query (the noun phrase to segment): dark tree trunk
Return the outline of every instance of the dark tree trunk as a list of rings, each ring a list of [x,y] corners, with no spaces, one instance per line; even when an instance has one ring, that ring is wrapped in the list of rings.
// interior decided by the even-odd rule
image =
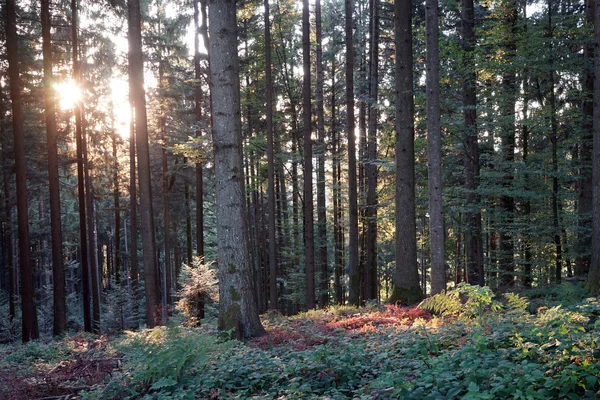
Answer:
[[[156,254],[156,244],[152,198],[148,135],[144,84],[140,0],[128,0],[129,24],[129,50],[130,76],[133,100],[135,111],[135,123],[140,199],[140,210],[142,226],[142,239],[145,285],[146,307],[146,323],[149,328],[153,327],[160,322],[160,294],[158,268]]]
[[[85,332],[92,332],[91,295],[90,256],[89,252],[88,239],[86,204],[86,191],[84,169],[84,148],[85,144],[84,140],[82,122],[82,106],[79,101],[75,106],[76,143],[78,179],[78,204],[80,231],[80,254],[82,274],[82,285],[84,328]],[[78,59],[77,6],[77,0],[71,0],[72,18],[72,38],[73,60],[73,74],[75,82],[79,82],[80,78],[80,69]]]
[[[576,275],[586,275],[590,269],[591,255],[590,251],[592,235],[590,228],[592,224],[592,177],[593,125],[594,102],[593,98],[595,77],[593,68],[594,52],[594,45],[589,45],[584,47],[584,58],[588,61],[585,65],[582,84],[584,93],[583,110],[584,121],[582,130],[584,134],[581,140],[579,155],[579,173],[581,177],[578,187],[577,216],[578,220],[577,239],[577,256],[575,270]],[[586,24],[593,26],[595,13],[596,0],[586,0]]]
[[[395,198],[396,218],[396,265],[393,277],[394,288],[390,300],[394,302],[399,301],[406,304],[417,303],[422,296],[419,280],[417,262],[415,196],[414,159],[414,116],[412,54],[412,0],[395,0],[396,80],[396,86],[395,90],[396,100],[395,118],[396,130],[396,194]]]
[[[195,61],[194,59],[196,84],[195,93],[195,110],[196,122],[200,128],[205,121],[203,110],[203,98],[202,85],[201,81],[202,77],[200,62],[200,54],[199,50],[200,46],[199,37],[203,37],[204,45],[208,51],[209,46],[207,28],[208,30],[207,20],[206,1],[198,0],[194,0],[195,26],[196,31],[195,40]],[[196,231],[197,255],[202,261],[204,257],[204,209],[203,194],[204,190],[203,183],[203,164],[201,159],[198,159],[195,166],[196,170]],[[196,135],[198,138],[202,136],[202,130],[197,128]],[[200,25],[199,18],[201,14],[202,22]],[[198,7],[198,1],[200,1],[200,10]]]
[[[237,54],[236,9],[234,0],[209,0],[211,61],[210,65],[213,120],[213,139],[215,167],[217,218],[217,237],[219,268],[219,329],[224,330],[233,330],[235,338],[260,336],[265,333],[260,321],[255,300],[248,251],[248,236],[244,198],[244,186],[242,153],[239,79],[239,64]]]
[[[310,41],[309,5],[308,0],[303,0],[303,7],[302,25],[303,61],[303,111],[304,175],[304,240],[306,283],[306,305],[307,309],[315,309],[315,272],[314,249],[314,216],[313,193],[313,181],[311,125],[311,96]]]
[[[18,43],[16,17],[16,8],[14,0],[6,0],[6,45],[8,65],[8,71],[10,82],[10,97],[12,105],[12,110],[14,145],[16,180],[17,210],[19,249],[19,255],[21,279],[22,337],[22,341],[26,342],[39,337],[36,314],[36,308],[34,300],[34,289],[29,240],[27,188],[26,175],[22,101],[18,59]]]
[[[137,207],[136,167],[136,163],[135,158],[136,154],[135,149],[135,119],[133,102],[130,94],[130,107],[131,114],[129,146],[130,166],[130,183],[129,187],[130,193],[130,235],[131,239],[130,246],[130,271],[131,287],[133,294],[133,328],[139,327],[139,278],[138,255],[138,230]],[[130,93],[131,93],[132,82],[130,80]]]
[[[474,0],[462,0],[462,26],[463,48],[463,67],[466,75],[462,85],[465,152],[464,158],[465,172],[466,206],[465,248],[466,256],[466,269],[467,283],[485,285],[483,265],[483,251],[480,197],[477,192],[479,184],[480,167],[477,120],[476,73],[474,55],[475,38],[474,29]]]
[[[341,220],[342,221],[340,204],[341,192],[340,186],[341,182],[339,170],[341,147],[339,141],[339,134],[337,130],[336,101],[336,85],[335,76],[336,70],[335,57],[332,57],[332,65],[331,70],[332,82],[331,105],[331,129],[332,143],[333,165],[332,170],[333,198],[333,214],[334,236],[334,290],[335,302],[339,305],[343,304],[343,297],[344,290],[342,284],[343,266],[344,268],[343,257],[342,231]]]
[[[81,105],[80,112],[82,123],[82,142],[85,191],[85,200],[87,211],[86,215],[87,221],[88,250],[91,281],[92,309],[92,333],[100,333],[100,273],[98,261],[98,250],[97,246],[93,196],[91,179],[89,171],[88,146],[86,131],[83,121],[83,105]]]
[[[57,131],[55,110],[56,106],[52,85],[53,81],[52,61],[51,26],[49,0],[41,0],[41,13],[43,48],[45,105],[46,130],[47,134],[48,170],[50,197],[50,208],[52,252],[53,297],[54,315],[54,325],[53,334],[57,336],[63,334],[67,329],[66,296],[65,275],[63,261],[62,234],[60,207],[60,189],[58,163]]]
[[[426,64],[427,72],[426,77],[427,107],[428,170],[430,247],[431,265],[431,295],[442,293],[446,289],[445,252],[445,236],[443,214],[441,156],[440,96],[439,83],[439,33],[438,0],[426,0],[426,37],[427,59]]]
[[[321,0],[316,0],[315,4],[316,46],[316,61],[317,83],[316,91],[317,113],[318,148],[317,153],[318,161],[317,184],[317,217],[319,252],[318,262],[320,298],[320,304],[321,308],[325,307],[329,301],[328,250],[326,209],[325,164],[325,155],[326,151],[325,138],[324,105],[324,78],[322,44],[322,31]]]
[[[525,67],[523,75],[523,90],[522,129],[522,151],[523,163],[525,167],[524,178],[524,189],[526,193],[530,190],[529,159],[529,136],[530,132],[529,121],[529,103],[530,97],[529,74],[529,69]],[[533,279],[532,274],[532,265],[531,242],[529,235],[523,238],[524,251],[523,264],[524,264],[522,281],[524,287],[531,288]],[[531,203],[530,196],[526,195],[523,206],[523,215],[528,221],[531,214]],[[524,14],[524,30],[526,36],[527,34],[528,23],[525,5],[523,8]]]
[[[267,196],[268,214],[268,249],[269,271],[269,308],[274,310],[278,308],[277,299],[277,284],[276,225],[275,202],[275,173],[274,156],[273,133],[273,87],[272,76],[271,43],[269,1],[264,0],[265,16],[265,47],[266,57],[265,62],[266,73],[265,77],[266,83],[266,122],[268,171],[268,192]]]
[[[120,198],[119,177],[118,170],[119,172],[118,149],[118,138],[117,133],[114,128],[114,115],[113,117],[112,147],[114,167],[113,178],[113,193],[114,215],[114,268],[115,280],[117,284],[121,283],[122,274],[121,267],[121,221]]]
[[[357,306],[360,304],[360,278],[358,246],[359,248],[358,215],[357,186],[356,143],[354,109],[355,105],[354,94],[354,55],[353,32],[353,18],[354,4],[353,0],[345,0],[345,33],[346,55],[346,110],[347,120],[346,129],[348,137],[348,165],[349,227],[349,259],[347,268],[347,272],[349,277],[349,304]]]
[[[514,178],[513,170],[515,143],[515,108],[517,92],[516,73],[513,64],[516,54],[516,26],[518,13],[516,0],[507,0],[503,12],[504,37],[506,56],[506,63],[502,78],[502,93],[499,107],[501,122],[501,142],[502,168],[504,175],[502,179],[502,187],[504,192],[509,192],[502,195],[500,199],[500,206],[503,216],[502,226],[500,228],[499,246],[500,272],[500,286],[509,287],[514,285],[515,270],[513,229],[514,221],[515,202],[514,197],[509,193],[512,189]]]
[[[593,195],[592,252],[592,259],[586,285],[593,292],[597,292],[600,288],[600,79],[594,79],[594,86],[593,130],[593,156],[592,160],[593,174],[593,187],[592,191]],[[594,45],[596,50],[594,54],[594,72],[596,77],[600,77],[600,51],[598,51],[600,44],[600,0],[595,0],[594,21]]]
[[[3,246],[4,250],[4,259],[5,265],[8,270],[8,278],[9,314],[9,318],[12,323],[15,316],[15,295],[16,279],[14,265],[13,245],[12,214],[12,204],[10,199],[9,168],[7,164],[7,155],[6,142],[2,146],[2,162],[3,184],[5,222],[2,227],[4,238]],[[4,129],[2,126],[0,135],[4,136]],[[0,115],[5,116],[4,111]]]
[[[548,0],[548,35],[550,40],[549,53],[549,63],[550,105],[552,160],[552,168],[553,172],[552,183],[552,206],[554,235],[554,241],[556,253],[555,260],[555,282],[560,283],[562,279],[562,254],[561,231],[559,217],[559,198],[558,163],[558,126],[556,112],[556,100],[555,96],[554,71],[553,36],[552,13],[552,0]]]

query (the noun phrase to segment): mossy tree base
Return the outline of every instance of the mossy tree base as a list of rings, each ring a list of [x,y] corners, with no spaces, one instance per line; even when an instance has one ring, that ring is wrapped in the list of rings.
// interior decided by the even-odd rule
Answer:
[[[388,298],[388,303],[399,303],[402,305],[411,305],[418,304],[424,297],[420,289],[411,289],[396,287],[394,287],[391,295],[389,299]]]

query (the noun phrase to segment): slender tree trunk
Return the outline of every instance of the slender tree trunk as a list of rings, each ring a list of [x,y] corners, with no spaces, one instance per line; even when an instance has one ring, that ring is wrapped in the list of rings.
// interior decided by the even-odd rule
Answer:
[[[552,16],[552,0],[548,0],[548,34],[550,42],[549,51],[549,61],[550,105],[552,160],[552,168],[553,172],[552,183],[552,205],[554,236],[554,242],[556,251],[555,262],[555,281],[560,284],[562,277],[562,254],[561,231],[559,219],[559,204],[558,157],[558,126],[556,112],[556,105],[554,75],[553,33]]]
[[[235,0],[209,0],[211,60],[210,64],[213,119],[213,139],[215,167],[217,218],[217,238],[219,266],[219,329],[233,331],[236,338],[260,336],[265,332],[261,324],[253,293],[255,289],[252,280],[248,249],[248,234],[244,206],[244,185],[242,153],[239,79],[239,64],[237,54],[236,13]]]
[[[151,179],[145,93],[144,84],[140,0],[128,0],[129,22],[129,50],[130,76],[135,115],[136,140],[140,197],[140,210],[142,226],[142,240],[145,282],[146,310],[146,321],[147,327],[153,327],[160,322],[160,292],[157,259],[156,254],[156,244],[152,198]]]
[[[515,144],[515,109],[517,89],[516,84],[516,75],[513,63],[516,55],[516,26],[518,10],[517,9],[516,0],[506,0],[503,11],[504,36],[506,57],[502,81],[502,96],[499,109],[502,120],[501,125],[501,151],[504,175],[502,179],[502,187],[505,192],[500,199],[500,205],[503,216],[502,226],[500,230],[499,250],[500,266],[500,286],[509,287],[514,285],[515,270],[513,229],[514,221],[515,202],[514,198],[510,193],[514,179],[513,169]]]
[[[303,7],[302,21],[303,65],[303,118],[304,158],[304,241],[305,261],[306,283],[306,305],[307,309],[315,309],[315,272],[314,249],[314,216],[313,193],[313,181],[311,125],[311,102],[310,37],[309,4],[308,0],[303,0]]]
[[[120,198],[119,177],[118,170],[119,172],[118,149],[118,138],[117,133],[114,128],[114,115],[111,110],[113,123],[112,130],[112,146],[114,167],[113,178],[113,193],[114,215],[114,264],[115,280],[117,284],[121,284],[122,275],[121,266],[121,221]]]
[[[462,85],[463,107],[463,121],[465,132],[465,151],[464,162],[465,166],[466,212],[465,242],[467,278],[468,283],[483,285],[485,284],[483,265],[483,251],[480,197],[477,192],[479,184],[479,177],[480,169],[477,118],[476,75],[474,55],[475,38],[474,31],[474,0],[462,0],[462,11],[463,61],[463,65],[466,75]]]
[[[588,61],[585,65],[582,82],[584,99],[582,108],[584,120],[582,132],[584,132],[581,141],[579,155],[579,174],[581,178],[578,183],[577,218],[578,223],[577,234],[577,256],[575,270],[575,275],[586,275],[590,269],[591,257],[592,233],[589,229],[592,225],[592,174],[593,128],[594,100],[593,101],[595,79],[593,66],[594,54],[594,45],[589,45],[584,47],[584,58]],[[586,25],[594,25],[596,0],[586,0]]]
[[[39,334],[37,324],[34,288],[29,241],[28,209],[23,121],[23,114],[18,59],[18,44],[16,16],[16,6],[14,0],[6,0],[6,46],[10,84],[10,95],[12,106],[15,165],[16,177],[17,211],[19,247],[19,255],[21,279],[22,338],[23,343],[38,338]]]
[[[83,165],[84,169],[85,193],[85,200],[87,211],[86,215],[87,221],[88,249],[89,261],[91,280],[92,308],[92,332],[96,333],[100,333],[100,273],[98,259],[98,250],[97,246],[93,196],[91,179],[89,171],[88,142],[85,127],[83,123],[84,118],[83,111],[83,104],[81,105],[82,135]]]
[[[52,259],[54,322],[53,335],[58,336],[67,331],[66,296],[65,276],[63,262],[62,231],[60,209],[60,189],[58,163],[57,131],[55,109],[56,104],[52,86],[53,82],[51,32],[51,25],[49,0],[41,0],[41,13],[43,48],[45,105],[46,130],[47,134],[48,168],[50,199],[51,234],[52,246]]]
[[[416,230],[415,192],[414,163],[414,117],[412,51],[412,5],[411,0],[395,0],[395,32],[396,54],[396,86],[395,90],[396,98],[395,120],[396,128],[396,194],[395,198],[396,218],[396,265],[393,277],[394,288],[390,300],[394,302],[399,301],[410,304],[418,302],[422,296],[419,281],[417,262]]]
[[[207,19],[206,10],[206,1],[196,0],[194,0],[194,16],[196,33],[194,42],[195,48],[195,60],[194,58],[196,84],[195,91],[195,108],[196,124],[200,127],[204,123],[204,119],[202,107],[203,100],[202,85],[201,81],[202,77],[200,62],[200,36],[204,38],[204,46],[208,49]],[[196,228],[197,256],[202,259],[204,258],[204,231],[203,172],[203,164],[200,157],[196,163]],[[196,129],[196,137],[200,138],[202,135],[202,129]],[[202,23],[199,22],[200,12],[202,17]],[[198,2],[200,1],[200,10]]]
[[[7,163],[7,155],[6,142],[2,146],[2,161],[3,183],[5,222],[2,228],[4,235],[4,241],[3,245],[5,249],[5,264],[8,270],[8,280],[9,312],[9,320],[13,322],[16,313],[15,306],[15,292],[16,280],[14,266],[13,244],[12,215],[12,205],[10,199],[9,169]],[[2,130],[1,134],[4,138],[4,129],[2,125],[1,130]],[[4,111],[0,115],[5,116]]]
[[[343,302],[343,294],[344,290],[342,285],[343,265],[343,252],[341,219],[340,201],[341,191],[339,170],[341,147],[339,143],[339,134],[337,130],[336,101],[336,85],[335,76],[336,72],[335,57],[332,57],[332,65],[331,70],[332,82],[331,105],[331,127],[332,145],[333,163],[332,170],[333,198],[334,252],[334,292],[336,304],[341,305]]]
[[[438,0],[426,0],[426,25],[427,71],[426,77],[427,97],[427,122],[428,158],[429,215],[430,248],[431,264],[431,295],[444,292],[446,287],[445,254],[445,235],[443,213],[441,158],[440,94],[439,85],[439,33]]]
[[[347,272],[349,277],[349,304],[357,306],[360,304],[360,279],[358,245],[359,247],[357,186],[356,157],[356,142],[354,108],[355,104],[354,95],[354,55],[353,32],[353,18],[354,4],[353,0],[345,0],[345,30],[346,52],[346,108],[347,122],[346,127],[348,138],[348,171],[349,221],[349,259],[347,268]]]
[[[130,272],[131,286],[133,294],[133,328],[139,327],[139,278],[138,255],[138,230],[137,207],[136,167],[135,136],[135,119],[133,103],[131,95],[132,81],[130,81],[130,111],[131,113],[129,147],[130,165],[130,183],[129,187],[130,193],[130,235],[131,239],[130,246]]]
[[[170,208],[168,158],[167,138],[166,125],[166,116],[167,110],[161,107],[158,123],[161,139],[162,192],[163,198],[163,229],[164,251],[164,267],[162,273],[163,278],[162,309],[162,315],[163,323],[167,322],[167,306],[172,303],[171,294],[171,275],[172,271],[171,256],[170,229],[171,222],[170,215]],[[160,50],[158,55],[159,59],[159,97],[162,97],[164,102],[164,78],[162,54]],[[161,28],[161,15],[159,10],[158,20],[159,28],[159,35]]]
[[[270,17],[269,10],[269,0],[264,0],[265,16],[265,46],[266,58],[265,62],[266,72],[265,78],[266,82],[266,119],[268,174],[268,197],[267,201],[268,209],[268,233],[269,277],[269,309],[278,309],[277,298],[276,230],[275,197],[275,174],[273,136],[273,91],[272,72],[271,49]]]
[[[86,332],[92,332],[92,320],[90,299],[91,295],[90,256],[89,251],[88,240],[86,204],[86,194],[84,168],[84,148],[85,144],[84,139],[82,123],[82,104],[78,101],[75,107],[76,141],[78,180],[78,205],[80,229],[80,252],[82,275],[82,285],[84,328]],[[71,0],[72,18],[73,77],[76,84],[80,79],[80,69],[78,59],[77,4],[77,0]]]
[[[325,170],[325,155],[326,151],[325,138],[324,103],[324,78],[322,44],[322,31],[321,0],[316,0],[315,5],[316,47],[316,61],[317,83],[316,91],[317,113],[318,148],[317,152],[318,160],[317,185],[317,207],[319,255],[318,265],[320,288],[320,304],[321,308],[325,307],[329,301],[328,254],[326,203]]]
[[[592,160],[593,176],[592,180],[593,184],[592,192],[593,196],[592,219],[592,259],[586,285],[593,292],[597,292],[600,288],[600,79],[594,79],[594,86],[593,128],[593,153]],[[600,77],[600,53],[599,49],[600,45],[600,0],[595,0],[594,21],[594,44],[595,48],[594,59],[594,72],[596,77]]]
[[[366,164],[367,194],[365,215],[367,227],[365,266],[365,300],[374,300],[378,299],[377,248],[377,145],[378,111],[377,104],[378,100],[379,68],[379,38],[380,34],[379,23],[379,10],[380,6],[378,0],[370,0],[371,28],[370,44],[369,91],[368,128]]]

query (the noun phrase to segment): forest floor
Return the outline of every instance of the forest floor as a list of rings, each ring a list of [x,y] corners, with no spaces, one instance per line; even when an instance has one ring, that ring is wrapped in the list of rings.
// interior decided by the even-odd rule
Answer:
[[[178,320],[167,327],[131,332],[112,337],[80,334],[55,341],[0,346],[0,399],[246,399],[347,398],[370,399],[501,399],[600,398],[600,301],[586,293],[581,285],[566,283],[555,287],[535,289],[519,294],[496,295],[488,289],[465,285],[448,294],[430,299],[419,306],[375,305],[358,308],[343,306],[308,312],[288,317],[274,311],[261,316],[268,334],[243,343],[231,340],[208,322],[197,328],[186,327]]]

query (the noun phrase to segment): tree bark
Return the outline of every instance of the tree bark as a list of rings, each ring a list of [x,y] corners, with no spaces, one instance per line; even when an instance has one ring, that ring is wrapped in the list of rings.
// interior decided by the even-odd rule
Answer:
[[[142,227],[142,239],[145,285],[146,307],[146,325],[150,328],[160,323],[160,292],[158,270],[156,255],[156,244],[153,205],[152,200],[151,179],[145,93],[144,84],[140,0],[128,0],[129,24],[129,47],[130,79],[132,83],[132,95],[135,111],[135,124],[140,200],[140,211]]]
[[[268,249],[269,271],[269,308],[274,310],[278,308],[277,299],[277,284],[276,229],[275,199],[275,174],[274,155],[273,132],[273,89],[272,74],[271,43],[269,1],[264,0],[265,18],[265,66],[266,94],[266,123],[267,145],[268,175],[268,192],[267,196],[268,214]]]
[[[138,229],[137,206],[136,166],[135,137],[135,119],[133,103],[131,95],[132,82],[130,79],[130,111],[131,115],[130,128],[129,148],[130,164],[130,183],[129,187],[130,195],[130,248],[130,273],[131,287],[133,294],[133,328],[139,327],[139,277],[138,254]]]
[[[593,137],[593,186],[592,191],[593,195],[592,252],[592,261],[586,284],[589,289],[594,293],[600,291],[600,79],[594,79]],[[596,77],[600,77],[600,0],[595,0],[594,21],[594,43],[595,47],[594,60],[594,72]]]
[[[78,179],[78,203],[80,234],[80,258],[82,274],[82,286],[84,329],[87,332],[92,332],[91,293],[90,258],[89,253],[87,224],[85,179],[84,170],[84,142],[82,122],[82,106],[80,102],[76,102],[74,111],[75,115],[76,144]],[[79,82],[80,76],[80,70],[78,58],[77,7],[77,0],[71,0],[72,18],[73,77],[75,82]]]
[[[354,92],[354,55],[353,32],[353,22],[354,0],[345,0],[345,32],[346,54],[346,127],[348,138],[348,171],[349,223],[349,257],[347,271],[349,278],[349,292],[348,299],[350,304],[356,306],[360,305],[360,277],[358,248],[359,244],[358,217],[357,180],[355,118],[354,107],[355,107]]]
[[[45,101],[45,112],[47,139],[49,188],[52,250],[53,298],[54,323],[53,328],[53,333],[56,337],[67,331],[67,320],[65,275],[63,262],[62,229],[60,209],[60,189],[58,161],[57,131],[55,110],[56,104],[52,86],[53,82],[51,32],[50,4],[49,0],[41,0],[42,40]]]
[[[428,155],[429,218],[431,273],[431,295],[437,294],[445,291],[446,285],[445,256],[445,235],[443,215],[441,158],[440,94],[439,85],[439,33],[438,0],[426,0],[426,47],[427,51],[426,62],[427,73],[426,78],[426,92]]]
[[[394,286],[390,301],[395,302],[399,301],[405,304],[417,303],[422,297],[419,281],[417,262],[416,227],[414,161],[414,115],[412,53],[412,0],[395,0],[395,32],[396,54],[396,85],[395,89],[396,101],[395,115],[396,139],[396,194],[395,198],[396,218],[396,265],[394,270],[393,281]]]
[[[318,161],[317,184],[317,226],[319,249],[319,256],[318,261],[320,301],[319,301],[321,308],[327,306],[329,299],[328,252],[326,204],[325,165],[325,155],[326,151],[325,136],[324,105],[324,78],[322,44],[322,27],[321,4],[321,0],[316,0],[315,5],[316,50],[316,72],[317,76],[316,89],[317,115],[318,147],[317,153]]]
[[[304,201],[304,242],[305,262],[306,284],[306,305],[307,309],[315,309],[315,272],[314,249],[314,216],[313,193],[313,181],[311,125],[311,86],[310,53],[310,37],[309,4],[308,0],[303,0],[302,27],[303,67],[303,115],[304,183],[303,189]]]
[[[379,56],[379,39],[380,35],[379,22],[379,10],[380,6],[378,0],[370,0],[371,18],[369,93],[367,152],[366,174],[367,184],[367,194],[365,215],[367,227],[365,266],[365,300],[376,300],[378,296],[378,274],[377,251],[377,149],[378,110]]]
[[[592,235],[590,228],[592,224],[592,167],[593,138],[594,88],[595,77],[593,68],[594,52],[594,45],[589,45],[584,47],[584,58],[588,61],[585,65],[582,82],[584,99],[582,108],[584,121],[582,130],[584,134],[581,140],[579,155],[579,173],[581,177],[578,184],[577,219],[578,223],[577,232],[577,255],[575,269],[575,275],[586,275],[590,269],[591,255],[590,251]],[[595,0],[585,0],[586,25],[594,26]]]
[[[476,73],[474,55],[475,38],[474,29],[474,0],[461,0],[462,7],[461,12],[462,16],[463,66],[466,75],[462,86],[463,108],[463,120],[465,136],[465,153],[464,157],[465,173],[466,205],[465,249],[466,255],[466,274],[468,283],[481,285],[485,284],[483,265],[483,250],[480,196],[477,192],[479,184],[480,169],[477,118]]]
[[[13,131],[16,179],[17,213],[21,283],[20,287],[21,293],[22,323],[22,339],[24,343],[39,337],[36,314],[36,308],[34,300],[34,288],[29,241],[28,209],[24,138],[23,119],[23,110],[21,94],[21,86],[19,72],[17,27],[15,0],[6,0],[6,46],[10,84],[10,95],[12,106]]]
[[[516,0],[505,0],[503,7],[503,38],[506,55],[504,70],[502,74],[502,90],[499,108],[501,120],[501,144],[502,168],[504,175],[502,179],[502,188],[506,193],[500,197],[500,206],[503,216],[503,220],[500,229],[499,241],[500,277],[500,286],[509,287],[514,285],[515,269],[513,232],[515,204],[515,200],[511,192],[514,180],[513,165],[515,157],[515,108],[517,91],[516,82],[516,72],[513,64],[516,56],[516,27],[518,10],[517,9]]]
[[[233,330],[233,336],[237,338],[260,336],[265,333],[260,321],[253,293],[254,289],[251,274],[248,250],[248,237],[244,198],[244,186],[242,152],[239,77],[239,65],[237,53],[236,14],[235,0],[209,0],[211,60],[210,66],[213,119],[213,138],[215,169],[217,216],[217,235],[219,278],[219,330]]]

